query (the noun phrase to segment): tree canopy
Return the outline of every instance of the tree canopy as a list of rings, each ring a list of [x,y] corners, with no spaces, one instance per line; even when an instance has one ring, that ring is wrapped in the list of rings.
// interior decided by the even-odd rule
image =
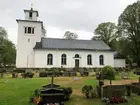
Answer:
[[[93,39],[98,40],[102,40],[107,44],[110,46],[112,41],[116,39],[118,36],[117,32],[118,30],[117,25],[116,27],[115,23],[110,22],[107,22],[99,24],[97,28],[95,29],[94,34],[97,36],[93,36],[92,40]]]
[[[132,56],[135,62],[137,62],[137,63],[140,68],[140,1],[136,2],[131,5],[128,5],[127,7],[120,16],[118,21],[119,33],[125,38],[127,38],[130,45],[129,46],[129,53],[132,53],[133,56]]]
[[[0,27],[0,38],[7,38],[7,31],[2,27]]]
[[[8,65],[15,64],[16,54],[16,50],[15,45],[7,38],[8,34],[7,36],[7,31],[2,27],[0,27],[0,66],[4,66]]]
[[[77,39],[78,38],[78,34],[77,33],[69,32],[71,31],[66,31],[64,35],[64,38],[67,39]]]

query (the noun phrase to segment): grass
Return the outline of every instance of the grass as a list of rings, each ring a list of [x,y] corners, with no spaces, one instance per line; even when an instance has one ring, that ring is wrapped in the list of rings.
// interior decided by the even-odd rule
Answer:
[[[50,83],[50,78],[39,78],[25,79],[21,78],[13,79],[10,77],[5,77],[4,79],[0,79],[0,105],[29,105],[28,100],[30,96],[33,92],[36,89],[40,89],[42,86],[47,84]],[[104,105],[106,104],[102,103],[100,99],[86,99],[81,92],[81,90],[82,86],[87,85],[91,85],[95,87],[98,83],[98,81],[94,78],[96,77],[79,77],[79,80],[73,80],[73,77],[56,77],[55,79],[55,83],[58,84],[60,84],[62,86],[72,87],[73,89],[73,93],[70,100],[71,101],[65,102],[65,105]],[[130,97],[129,98],[129,103],[121,104],[118,105],[140,105],[140,97],[134,94]],[[136,80],[135,79],[139,77],[137,75],[137,77],[132,74],[131,73],[132,79]],[[120,81],[119,77],[121,76],[117,75],[117,80],[115,81]],[[113,84],[115,82],[114,80]],[[109,82],[108,80],[107,82]]]

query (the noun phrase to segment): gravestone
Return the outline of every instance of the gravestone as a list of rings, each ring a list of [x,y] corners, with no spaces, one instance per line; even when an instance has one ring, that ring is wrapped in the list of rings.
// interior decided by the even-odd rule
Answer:
[[[60,88],[60,85],[58,85],[54,84],[54,77],[52,74],[51,84],[50,84],[43,86],[43,89],[41,89],[40,95],[42,98],[42,100],[41,105],[53,103],[54,104],[55,103],[59,103],[59,105],[65,105],[63,104],[64,98],[64,94],[63,89]]]

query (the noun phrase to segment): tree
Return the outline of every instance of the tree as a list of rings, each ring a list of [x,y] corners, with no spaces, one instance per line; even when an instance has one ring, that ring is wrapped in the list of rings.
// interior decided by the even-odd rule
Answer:
[[[77,39],[78,38],[78,34],[77,33],[69,32],[71,31],[66,31],[64,35],[64,38],[67,39]]]
[[[0,27],[0,66],[4,66],[5,67],[7,65],[15,64],[16,54],[16,50],[15,45],[6,37],[8,36],[6,30],[2,27]]]
[[[126,58],[126,62],[131,66],[132,66],[133,59],[133,55],[131,51],[131,41],[127,38],[120,38],[118,42],[117,41],[117,46],[116,50],[124,57]]]
[[[114,40],[118,37],[118,33],[117,35],[118,30],[117,25],[116,27],[115,23],[107,22],[106,23],[102,23],[98,25],[99,26],[95,29],[94,34],[97,36],[93,36],[93,38],[91,39],[98,40],[102,40],[107,44],[110,46],[111,46],[111,42]]]
[[[116,79],[115,78],[115,71],[113,67],[109,66],[105,66],[102,70],[102,73],[101,73],[103,77],[103,79],[107,79],[110,80],[110,84],[112,84],[112,80]]]
[[[130,49],[130,53],[132,53],[133,57],[133,59],[136,63],[137,61],[137,63],[140,68],[140,1],[136,2],[131,5],[128,5],[127,7],[120,16],[118,22],[119,32],[119,34],[120,32],[123,37],[128,39],[130,43],[131,47]]]
[[[0,27],[0,38],[7,38],[7,31],[2,27]]]
[[[7,65],[10,65],[15,64],[16,54],[16,50],[15,46],[10,40],[6,39],[3,40],[5,40],[4,43],[4,53],[2,55],[2,59],[4,67]]]

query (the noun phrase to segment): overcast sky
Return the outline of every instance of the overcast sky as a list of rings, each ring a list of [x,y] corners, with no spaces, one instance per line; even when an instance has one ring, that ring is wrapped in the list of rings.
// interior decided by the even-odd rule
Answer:
[[[123,11],[126,7],[127,5],[132,4],[132,3],[138,1],[136,0],[0,0],[0,26],[4,27],[8,32],[9,39],[13,41],[16,45],[17,39],[17,26],[16,19],[24,19],[24,14],[23,10],[26,9],[30,9],[31,5],[32,2],[33,4],[33,8],[39,11],[39,20],[43,21],[44,23],[45,28],[47,31],[47,33],[46,37],[57,38],[62,38],[64,34],[67,30],[78,33],[79,39],[92,39],[94,30],[100,23],[105,22],[115,22],[117,25],[117,21],[119,16]]]

